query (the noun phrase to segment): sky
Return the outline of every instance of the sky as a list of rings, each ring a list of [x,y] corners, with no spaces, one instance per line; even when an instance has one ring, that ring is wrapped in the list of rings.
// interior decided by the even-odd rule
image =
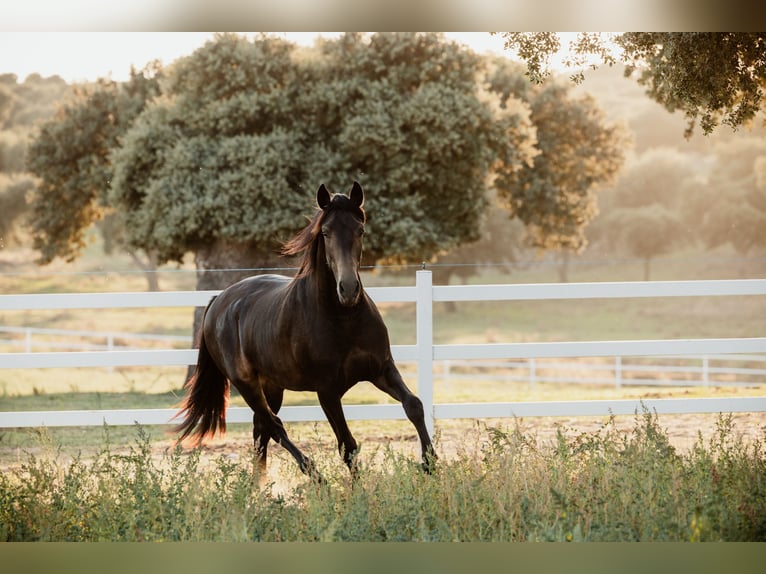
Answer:
[[[139,69],[152,60],[159,59],[165,66],[181,56],[189,55],[214,35],[209,32],[0,32],[0,73],[14,73],[21,82],[31,73],[38,73],[43,76],[59,75],[68,82],[92,81],[100,77],[109,77],[118,81],[128,80],[131,65]],[[445,35],[449,38],[465,44],[479,53],[491,52],[503,54],[503,40],[486,32],[452,32]],[[316,32],[285,32],[276,34],[301,45],[312,45],[316,37]],[[335,33],[321,32],[324,37],[333,37]]]

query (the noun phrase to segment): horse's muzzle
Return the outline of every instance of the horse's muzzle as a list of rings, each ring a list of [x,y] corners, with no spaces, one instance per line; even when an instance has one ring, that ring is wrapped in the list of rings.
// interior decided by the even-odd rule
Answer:
[[[337,284],[337,292],[341,305],[349,307],[354,305],[358,302],[361,291],[361,282],[356,278],[351,278],[353,279],[341,280]]]

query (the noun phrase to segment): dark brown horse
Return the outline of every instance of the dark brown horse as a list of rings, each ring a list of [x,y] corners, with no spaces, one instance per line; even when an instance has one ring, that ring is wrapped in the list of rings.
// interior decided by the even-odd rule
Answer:
[[[295,278],[267,274],[245,279],[225,289],[207,307],[202,325],[196,371],[187,384],[188,394],[179,413],[186,417],[176,430],[181,433],[179,440],[195,435],[200,441],[206,436],[225,432],[225,415],[230,383],[236,388],[253,411],[253,438],[261,469],[265,470],[268,441],[272,439],[290,452],[304,473],[319,478],[312,463],[289,438],[278,416],[285,390],[316,392],[321,406],[337,438],[339,452],[351,470],[358,446],[349,429],[342,408],[341,399],[348,390],[360,381],[368,381],[403,404],[406,415],[416,428],[420,440],[424,469],[429,470],[435,458],[425,423],[422,403],[406,386],[392,358],[387,330],[377,308],[364,291],[359,274],[365,221],[363,190],[355,181],[349,196],[331,195],[323,184],[319,187],[316,200],[320,209],[308,225],[283,248],[285,255],[303,255]]]

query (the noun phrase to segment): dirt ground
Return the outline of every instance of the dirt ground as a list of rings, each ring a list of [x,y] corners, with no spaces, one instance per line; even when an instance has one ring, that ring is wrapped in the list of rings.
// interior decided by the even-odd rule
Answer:
[[[527,435],[536,438],[537,444],[542,447],[555,441],[559,428],[568,438],[584,433],[594,433],[609,423],[608,417],[571,417],[551,418],[535,417],[526,419],[444,420],[436,422],[435,444],[438,456],[444,460],[480,452],[488,439],[488,428],[511,430],[517,427]],[[369,429],[370,423],[365,423],[358,429],[350,422],[352,432],[360,445],[360,455],[367,464],[380,458],[382,451],[387,448],[410,457],[415,461],[419,460],[419,443],[414,430],[407,421],[384,421]],[[702,437],[706,445],[716,432],[719,414],[686,414],[682,415],[658,415],[658,423],[679,452],[686,452]],[[287,423],[287,429],[293,441],[312,458],[340,466],[334,436],[326,423]],[[203,458],[213,459],[224,456],[232,460],[247,460],[251,457],[252,441],[249,430],[234,430],[203,447]],[[279,485],[301,479],[293,459],[280,447],[272,444],[269,448],[269,468],[267,481]],[[766,413],[733,413],[732,417],[734,436],[749,442],[766,439]],[[636,416],[616,416],[612,424],[624,434],[630,434],[637,425]],[[158,453],[169,447],[170,443],[156,444]]]
[[[479,453],[488,440],[488,428],[511,430],[517,427],[526,435],[536,439],[538,446],[543,447],[555,440],[559,429],[569,437],[596,432],[609,422],[608,417],[569,417],[563,418],[533,417],[524,419],[442,420],[436,422],[435,444],[438,456],[443,460]],[[387,448],[419,462],[419,443],[414,429],[408,421],[352,422],[349,426],[360,445],[360,455],[365,463],[369,464],[381,458]],[[344,472],[333,435],[327,423],[286,423],[290,437],[305,453],[325,466],[329,466]],[[691,449],[701,435],[706,444],[715,433],[719,415],[709,414],[687,414],[683,415],[658,415],[658,424],[667,434],[672,444],[681,452]],[[223,456],[228,460],[244,462],[252,460],[252,440],[249,424],[231,425],[226,435],[217,438],[202,447],[203,463],[213,461]],[[269,463],[268,476],[262,479],[262,483],[271,483],[279,490],[288,489],[290,485],[303,480],[294,461],[284,449],[272,443],[269,449]],[[734,435],[750,442],[766,439],[766,413],[733,413],[732,416]],[[15,453],[2,452],[0,471],[5,472],[21,466],[29,453],[40,456],[42,447],[27,447]],[[60,465],[77,455],[86,460],[97,453],[97,449],[62,448],[57,455]],[[160,460],[175,447],[173,439],[163,439],[151,442],[152,453]],[[614,417],[613,426],[629,435],[637,425],[636,415]],[[112,445],[111,451],[116,454],[129,448]]]

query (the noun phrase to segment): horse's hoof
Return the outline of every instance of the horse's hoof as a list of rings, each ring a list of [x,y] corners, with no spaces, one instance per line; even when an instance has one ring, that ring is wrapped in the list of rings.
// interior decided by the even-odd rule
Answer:
[[[307,474],[311,480],[311,482],[317,485],[322,485],[326,484],[326,481],[320,473],[313,467]]]
[[[436,468],[436,460],[437,460],[435,456],[431,456],[428,460],[426,460],[421,464],[421,468],[424,473],[431,475],[435,474]]]

